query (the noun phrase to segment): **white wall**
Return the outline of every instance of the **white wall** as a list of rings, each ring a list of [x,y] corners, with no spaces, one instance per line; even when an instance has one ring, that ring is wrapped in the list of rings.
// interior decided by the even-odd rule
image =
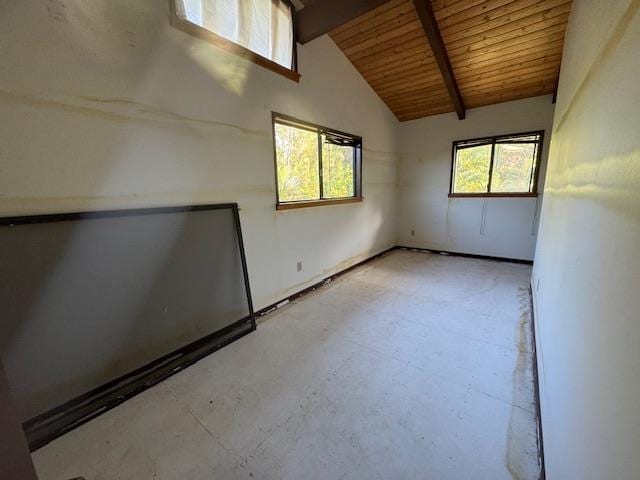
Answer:
[[[640,476],[640,64],[640,0],[583,0],[574,3],[567,34],[533,277],[543,426],[547,472],[549,480],[637,480]]]
[[[327,36],[299,48],[300,85],[169,27],[169,0],[20,0],[0,0],[0,215],[232,201],[239,202],[255,306],[260,308],[395,244],[396,120]],[[364,137],[364,203],[276,212],[271,117],[273,110]],[[296,261],[303,261],[303,272],[296,272]]]
[[[533,260],[540,198],[448,198],[451,167],[452,141],[535,130],[546,130],[539,185],[543,183],[545,165],[554,109],[550,95],[467,110],[467,119],[459,121],[455,113],[443,114],[400,124],[401,159],[399,165],[399,190],[397,236],[400,245],[500,257]]]

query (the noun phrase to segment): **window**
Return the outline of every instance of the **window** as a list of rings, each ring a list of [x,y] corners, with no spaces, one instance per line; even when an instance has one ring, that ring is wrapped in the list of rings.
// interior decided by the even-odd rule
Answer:
[[[449,196],[537,196],[537,180],[544,131],[525,133],[453,142],[453,155],[452,172]]]
[[[171,22],[175,27],[233,53],[239,55],[296,81],[299,79],[296,62],[296,47],[294,39],[294,8],[289,0],[171,0]]]
[[[286,209],[310,206],[361,201],[361,163],[362,139],[356,136],[300,121],[274,112],[273,119],[277,196],[277,209]]]

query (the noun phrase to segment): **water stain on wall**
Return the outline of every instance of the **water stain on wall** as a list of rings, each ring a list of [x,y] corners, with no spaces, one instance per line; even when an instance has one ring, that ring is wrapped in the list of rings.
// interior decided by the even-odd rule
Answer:
[[[243,134],[270,139],[271,132],[245,128],[234,124],[212,120],[187,116],[147,104],[125,99],[115,99],[81,96],[76,97],[90,105],[80,105],[60,100],[47,98],[4,90],[0,90],[0,99],[9,103],[29,106],[34,108],[52,110],[88,116],[119,123],[136,122],[140,123],[165,124],[170,121],[185,124],[195,124],[210,127],[223,127],[233,129]],[[96,105],[115,106],[121,110],[110,110],[96,107]]]
[[[516,335],[518,354],[512,377],[513,390],[511,411],[507,433],[507,446],[505,454],[505,464],[513,480],[527,480],[527,472],[531,471],[528,467],[532,461],[538,461],[538,468],[541,468],[537,452],[532,441],[530,431],[521,428],[521,424],[536,413],[532,392],[534,386],[531,366],[533,361],[532,354],[532,339],[530,334],[531,330],[530,294],[528,288],[518,288],[518,297],[520,315]]]

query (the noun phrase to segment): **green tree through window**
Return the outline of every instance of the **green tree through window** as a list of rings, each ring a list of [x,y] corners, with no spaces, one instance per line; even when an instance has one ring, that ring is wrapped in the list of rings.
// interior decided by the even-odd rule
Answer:
[[[283,202],[291,201],[314,200],[320,199],[320,192],[318,179],[319,171],[317,133],[284,125],[275,124],[275,137],[279,199]]]
[[[454,142],[454,163],[452,171],[451,195],[519,195],[535,194],[537,170],[542,142],[542,131],[529,134],[520,134]]]
[[[290,119],[282,119],[274,113],[274,135],[278,197],[279,203],[302,202],[325,200],[346,199],[360,196],[359,171],[361,148],[361,139],[356,137]]]
[[[474,193],[486,191],[488,183],[491,157],[491,145],[485,145],[476,147],[470,147],[458,150],[456,162],[456,170],[454,191],[458,193]]]
[[[354,147],[337,145],[323,141],[323,160],[322,164],[323,174],[323,192],[325,198],[339,198],[352,197],[354,194]]]
[[[526,144],[497,144],[495,148],[494,163],[494,172],[492,178],[491,192],[529,192],[531,187],[532,173],[535,166],[536,150],[536,144],[524,143]]]

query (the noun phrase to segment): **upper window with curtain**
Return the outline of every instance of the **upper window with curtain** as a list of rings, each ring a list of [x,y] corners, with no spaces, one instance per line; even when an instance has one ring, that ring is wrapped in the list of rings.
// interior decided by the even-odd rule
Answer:
[[[453,159],[450,196],[537,196],[537,182],[541,156],[543,131],[506,135],[453,142]]]
[[[296,81],[298,80],[295,42],[294,37],[294,8],[289,0],[171,0],[172,7],[171,18],[174,26],[188,33],[208,41],[226,50],[239,55]]]

